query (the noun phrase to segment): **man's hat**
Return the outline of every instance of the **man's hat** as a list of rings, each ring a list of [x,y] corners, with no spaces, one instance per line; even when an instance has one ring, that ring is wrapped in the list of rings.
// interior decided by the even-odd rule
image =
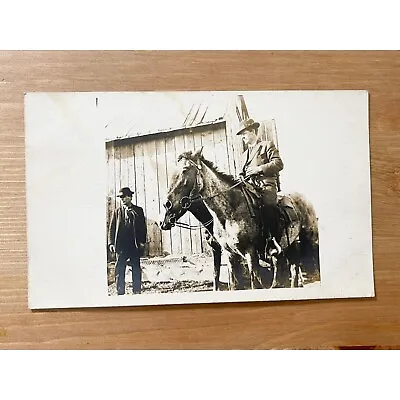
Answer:
[[[244,130],[249,129],[257,129],[260,125],[259,123],[254,121],[253,119],[249,118],[250,119],[246,119],[240,122],[239,129],[237,133],[237,135],[238,135],[242,134]]]
[[[121,198],[126,196],[133,197],[131,196],[135,193],[131,191],[129,187],[124,187],[122,188],[121,188],[117,196]]]

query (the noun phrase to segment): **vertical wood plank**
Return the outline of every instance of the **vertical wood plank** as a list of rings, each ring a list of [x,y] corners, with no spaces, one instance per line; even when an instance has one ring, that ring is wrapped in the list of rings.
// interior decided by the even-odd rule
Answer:
[[[215,153],[217,156],[216,164],[218,168],[221,172],[229,173],[230,169],[229,164],[228,152],[227,149],[226,134],[225,130],[220,128],[213,130],[214,148]]]
[[[181,229],[182,247],[182,254],[186,255],[190,255],[192,253],[191,244],[191,240],[190,231],[186,229]],[[185,142],[184,137],[182,134],[178,134],[175,138],[176,159],[177,159],[179,155],[185,151]],[[184,223],[189,224],[189,213],[186,213],[181,219],[180,217],[180,221]]]
[[[168,184],[167,174],[166,149],[166,143],[165,139],[161,138],[156,141],[156,151],[157,173],[158,190],[159,194],[158,201],[159,199],[159,217],[157,221],[161,220],[164,209],[163,204],[166,200],[167,196]],[[162,241],[162,247],[161,252],[170,254],[172,253],[171,242],[171,231],[161,231]]]
[[[107,174],[107,187],[106,191],[107,195],[107,205],[108,213],[111,214],[115,208],[116,201],[115,196],[115,173],[114,150],[114,146],[112,143],[108,143],[105,150],[106,152]]]
[[[234,175],[232,176],[237,176],[237,171],[234,150],[232,138],[232,133],[229,129],[229,127],[227,123],[226,123],[224,127],[223,126],[225,140],[226,150],[227,155],[228,167],[229,174]]]
[[[237,114],[236,114],[234,105],[228,109],[226,115],[226,123],[227,141],[229,146],[230,162],[231,162],[232,174],[236,176],[240,173],[241,165],[241,155],[243,151],[243,146],[240,137],[236,135],[239,125],[239,120]]]
[[[202,135],[201,131],[197,130],[199,131],[197,131],[193,133],[194,147],[195,151],[199,150],[203,145],[202,142]]]
[[[120,146],[115,144],[114,147],[114,162],[115,182],[115,191],[116,195],[117,195],[121,187],[121,148]],[[120,201],[116,198],[116,207],[120,206]]]
[[[209,129],[202,131],[203,156],[208,160],[211,161],[216,164],[217,156],[215,152],[214,142],[213,131]]]
[[[135,192],[134,193],[132,200],[136,205],[137,203],[137,195],[136,180],[135,163],[134,144],[129,144],[127,153],[128,159],[128,169],[129,181],[131,186],[131,190]]]
[[[271,136],[271,121],[269,120],[262,120],[264,121],[259,121],[260,125],[259,129],[258,130],[258,138],[264,141],[269,141],[274,139]]]
[[[129,187],[132,191],[131,183],[129,177],[129,161],[128,159],[129,145],[123,144],[119,146],[120,154],[120,186],[123,187]]]
[[[272,139],[274,142],[277,148],[279,149],[278,133],[277,132],[276,122],[273,118],[271,121],[271,135]]]
[[[147,207],[146,203],[145,180],[144,164],[143,143],[136,143],[133,149],[134,157],[134,176],[136,191],[136,204],[143,208],[146,219],[147,228],[148,228]],[[145,250],[145,255],[149,255],[149,244],[147,239]]]
[[[242,163],[242,155],[245,149],[243,143],[242,137],[237,135],[235,131],[233,131],[231,137],[233,146],[233,152],[235,163],[236,171],[236,175],[238,175],[241,171],[243,166]]]
[[[161,242],[161,233],[157,222],[159,218],[159,197],[157,179],[156,145],[154,140],[143,142],[144,167],[145,179],[145,184],[146,202],[149,250],[149,256],[157,256],[161,254],[162,243]]]
[[[106,201],[106,208],[107,212],[106,219],[106,225],[105,240],[107,244],[108,238],[108,233],[110,224],[116,201],[115,196],[115,176],[114,153],[114,147],[112,143],[107,143],[105,147],[106,158],[107,168],[107,176]],[[112,255],[109,251],[107,245],[107,261],[110,261]]]
[[[165,141],[166,170],[167,180],[167,185],[169,190],[171,183],[172,176],[176,169],[177,163],[177,159],[175,145],[175,137],[168,137]],[[178,255],[182,254],[182,247],[181,228],[177,227],[173,227],[170,232],[171,234],[171,253]]]

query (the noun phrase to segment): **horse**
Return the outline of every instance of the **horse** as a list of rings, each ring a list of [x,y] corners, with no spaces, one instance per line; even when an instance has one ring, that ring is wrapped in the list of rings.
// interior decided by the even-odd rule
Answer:
[[[274,277],[273,287],[287,287],[289,283],[291,288],[304,286],[304,278],[303,273],[306,273],[308,281],[315,281],[320,279],[319,268],[319,250],[318,227],[318,219],[312,204],[305,199],[304,196],[298,193],[293,193],[289,195],[278,195],[279,202],[281,207],[286,203],[282,200],[289,198],[294,208],[291,212],[296,211],[299,217],[298,232],[295,228],[291,228],[293,241],[289,238],[290,244],[287,246],[287,238],[283,237],[281,241],[281,246],[285,248],[280,256],[273,259],[274,269],[275,274]]]
[[[162,228],[166,229],[183,215],[185,211],[191,207],[194,202],[202,200],[213,213],[216,224],[216,229],[213,235],[215,239],[228,253],[230,277],[234,289],[244,289],[244,276],[242,259],[246,260],[250,277],[250,285],[252,289],[259,288],[267,288],[272,286],[273,280],[269,273],[267,268],[261,268],[259,261],[259,242],[262,230],[246,200],[241,181],[237,181],[233,177],[222,172],[210,161],[203,158],[202,149],[194,153],[190,152],[183,152],[178,159],[182,166],[178,173],[174,177],[167,196],[166,212]],[[314,231],[310,225],[310,219],[300,213],[298,225],[306,236]],[[297,210],[306,209],[308,214],[313,214],[301,196],[297,196],[291,201],[300,201]],[[289,240],[285,247],[290,247],[291,243]]]
[[[198,198],[198,200],[185,205],[175,214],[170,216],[159,224],[163,230],[169,230],[176,225],[186,228],[191,229],[192,227],[185,224],[179,224],[177,219],[181,218],[188,210],[205,228],[205,235],[207,243],[211,247],[213,255],[214,273],[213,290],[218,291],[220,288],[220,275],[222,251],[221,245],[216,240],[214,236],[214,221],[212,216],[208,209],[202,200]],[[172,203],[168,201],[163,205],[167,211],[171,209]]]

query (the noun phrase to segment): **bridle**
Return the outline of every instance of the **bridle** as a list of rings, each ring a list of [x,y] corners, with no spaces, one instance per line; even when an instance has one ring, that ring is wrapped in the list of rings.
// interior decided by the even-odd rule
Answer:
[[[233,185],[228,188],[210,196],[205,197],[201,196],[202,184],[201,180],[199,178],[199,173],[202,169],[201,165],[196,164],[192,159],[185,158],[189,163],[196,168],[196,182],[193,186],[188,196],[183,196],[179,202],[180,205],[183,210],[187,210],[191,207],[192,203],[198,201],[202,201],[216,197],[222,194],[227,192],[236,187],[243,184],[248,178],[240,176],[240,179]],[[169,223],[173,226],[178,226],[187,229],[201,229],[203,226],[194,226],[184,223],[176,221],[174,214],[169,220]],[[164,205],[167,211],[173,207],[172,201],[168,200]],[[213,219],[211,219],[202,225],[206,227],[213,223]],[[196,188],[200,188],[197,190],[197,194],[194,194]]]
[[[187,211],[191,207],[193,202],[203,200],[202,196],[199,194],[194,194],[196,187],[199,187],[201,184],[198,172],[200,171],[201,167],[192,160],[185,158],[191,165],[196,167],[196,182],[193,186],[188,196],[183,196],[179,202],[181,209]],[[188,224],[176,221],[175,213],[169,219],[169,223],[173,226],[177,226],[186,229],[190,229],[197,230],[202,228],[202,226],[195,226]],[[168,199],[164,206],[167,211],[171,209],[173,206],[172,202]],[[210,226],[213,222],[212,218],[203,224],[204,227]]]

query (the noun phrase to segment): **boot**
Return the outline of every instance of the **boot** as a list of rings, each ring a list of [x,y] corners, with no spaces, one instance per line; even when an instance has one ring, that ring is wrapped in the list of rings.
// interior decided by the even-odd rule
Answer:
[[[270,240],[271,244],[269,252],[270,256],[277,256],[282,253],[282,249],[279,243],[281,239],[279,221],[280,223],[280,212],[279,208],[276,206],[271,209],[270,232]]]
[[[268,226],[268,213],[264,206],[259,208],[260,213],[261,231],[261,237],[259,238],[259,242],[257,246],[260,257],[265,262],[268,258],[269,248],[268,243],[269,245],[271,235],[270,234]]]

